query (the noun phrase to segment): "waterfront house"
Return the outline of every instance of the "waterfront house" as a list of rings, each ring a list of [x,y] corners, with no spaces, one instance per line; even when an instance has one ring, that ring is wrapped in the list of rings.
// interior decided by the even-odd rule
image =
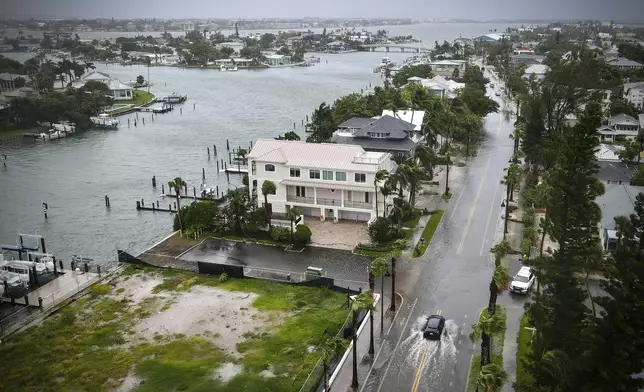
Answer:
[[[473,38],[473,42],[478,43],[494,43],[499,42],[503,39],[503,35],[490,33],[491,34],[486,34]]]
[[[460,37],[458,38],[457,38],[453,41],[453,45],[457,44],[457,43],[463,47],[473,47],[474,45],[473,39]]]
[[[326,45],[326,51],[330,53],[334,53],[343,52],[349,49],[348,48],[347,46],[344,42],[340,41],[332,41]]]
[[[432,67],[432,70],[437,71],[445,69],[453,70],[458,69],[460,74],[463,74],[465,70],[465,65],[466,61],[462,60],[439,60],[437,61],[433,61],[428,64]]]
[[[623,89],[623,95],[625,99],[636,107],[640,111],[644,110],[644,82],[636,82],[632,83],[628,83],[624,84]]]
[[[545,58],[545,56],[536,55],[532,54],[516,54],[510,56],[510,64],[515,67],[523,65],[527,67],[537,64],[541,64]]]
[[[83,75],[81,78],[73,82],[72,86],[75,88],[80,88],[90,81],[96,81],[101,82],[107,85],[110,91],[109,96],[116,100],[130,100],[134,99],[134,89],[130,86],[123,83],[116,79],[112,79],[108,74],[96,71]]]
[[[273,67],[286,66],[291,64],[291,60],[290,56],[274,54],[271,54],[266,56],[266,63],[264,63],[270,67]]]
[[[453,80],[448,80],[442,76],[437,75],[430,79],[426,79],[418,77],[412,77],[408,78],[408,83],[412,83],[419,84],[427,88],[430,94],[437,95],[443,99],[447,97],[452,98],[457,94],[457,90],[465,87],[465,83],[459,83]]]
[[[644,187],[640,186],[634,186],[623,184],[613,184],[605,186],[605,193],[597,198],[596,202],[600,208],[602,213],[599,230],[600,241],[605,251],[613,250],[616,248],[618,237],[614,218],[620,216],[629,216],[635,213],[634,205],[636,198],[639,194],[644,192]]]
[[[218,49],[229,48],[234,50],[234,52],[233,53],[238,55],[243,48],[245,47],[244,43],[238,42],[224,42],[216,45],[217,50]]]
[[[396,114],[390,111],[388,114],[383,113],[382,117],[374,118],[366,118],[354,117],[338,125],[338,129],[333,133],[332,142],[339,144],[343,144],[360,145],[365,151],[382,152],[388,152],[395,156],[406,157],[412,155],[417,144],[422,140],[421,123],[417,125],[394,116]],[[409,118],[413,114],[419,113],[419,118],[424,118],[424,111],[409,111]]]
[[[369,152],[357,145],[349,145],[266,139],[261,139],[256,142],[248,155],[251,169],[249,175],[250,189],[256,191],[262,204],[261,189],[264,181],[272,181],[276,186],[276,193],[268,196],[269,209],[275,213],[284,214],[292,207],[297,207],[302,215],[334,220],[371,221],[376,218],[374,175],[382,169],[392,173],[397,169],[389,154],[381,152]],[[379,211],[383,211],[387,202],[380,194],[378,198]]]

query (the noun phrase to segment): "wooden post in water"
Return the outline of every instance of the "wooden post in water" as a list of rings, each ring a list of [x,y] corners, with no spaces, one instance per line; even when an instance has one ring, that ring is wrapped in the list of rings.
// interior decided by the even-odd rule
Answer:
[[[219,172],[219,161],[217,161],[216,164],[217,168],[217,172]]]
[[[215,144],[213,144],[213,156],[216,156],[217,154],[217,149]]]
[[[164,184],[162,184],[162,194],[165,194],[164,189]]]
[[[293,130],[297,129],[296,128],[296,122],[294,122],[293,126]]]
[[[145,118],[142,118],[143,125],[145,125]]]
[[[184,187],[184,194],[187,195],[187,184],[185,184]]]
[[[144,199],[141,199],[141,206],[144,207]]]
[[[302,124],[300,125],[304,126],[304,121],[302,118]]]
[[[182,108],[180,108],[180,114],[182,114]]]
[[[217,184],[216,186],[216,193],[218,199],[219,197],[219,189]]]
[[[157,208],[159,208],[159,202],[157,199],[156,204]]]
[[[156,178],[154,175],[152,178],[152,184],[153,188],[156,188]]]
[[[195,199],[195,201],[197,197],[196,196],[196,187],[193,187],[193,196]]]
[[[229,142],[228,138],[227,140],[226,138],[226,146],[228,151],[230,151]]]
[[[309,120],[309,117],[307,113],[306,117],[306,121],[308,124]]]
[[[109,198],[106,194],[105,197],[105,205],[108,209],[110,207],[110,203]]]
[[[207,153],[209,160],[210,158],[210,149],[211,148],[207,147]]]
[[[193,103],[193,110],[196,110],[196,103]]]
[[[202,168],[202,178],[204,181],[206,177],[205,174],[205,168]]]
[[[141,206],[141,205],[140,201],[136,201],[136,209],[139,210],[140,210]]]
[[[130,120],[128,117],[128,128],[130,128]]]
[[[136,119],[137,121],[139,117],[138,116],[138,111],[136,114]]]

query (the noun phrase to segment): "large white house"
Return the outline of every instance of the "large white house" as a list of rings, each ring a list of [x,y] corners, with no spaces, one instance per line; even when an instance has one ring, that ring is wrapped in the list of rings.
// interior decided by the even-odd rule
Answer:
[[[267,197],[271,210],[275,213],[286,213],[289,208],[296,206],[301,214],[325,219],[363,221],[369,221],[376,218],[374,177],[378,171],[385,170],[391,173],[397,168],[389,153],[379,152],[368,152],[358,145],[322,144],[280,140],[262,139],[256,142],[248,156],[250,166],[249,181],[251,192],[255,190],[259,196],[259,201],[263,200],[261,189],[264,181],[272,181],[276,186],[276,193]],[[378,194],[378,208],[381,215],[386,204],[382,194]]]
[[[96,71],[83,75],[83,76],[72,83],[73,87],[80,88],[90,81],[96,81],[101,82],[107,85],[110,91],[108,95],[112,97],[115,100],[130,100],[134,99],[134,89],[130,86],[124,84],[117,79],[112,79],[108,74]]]
[[[632,104],[641,111],[644,107],[644,82],[636,82],[624,84],[623,93],[626,100]]]

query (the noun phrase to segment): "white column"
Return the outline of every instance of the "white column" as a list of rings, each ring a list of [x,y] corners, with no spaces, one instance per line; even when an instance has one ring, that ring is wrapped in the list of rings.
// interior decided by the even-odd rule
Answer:
[[[346,190],[341,190],[341,206],[344,207],[344,203],[345,197],[344,199],[345,191]]]
[[[314,205],[315,204],[317,204],[317,196],[316,189],[317,189],[314,185],[313,190]]]

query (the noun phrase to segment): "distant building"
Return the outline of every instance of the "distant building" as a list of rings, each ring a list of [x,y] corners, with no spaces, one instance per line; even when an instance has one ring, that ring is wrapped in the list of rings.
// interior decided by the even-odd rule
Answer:
[[[346,51],[348,48],[346,44],[344,42],[340,41],[335,41],[328,43],[326,46],[326,51],[330,53],[334,53]]]
[[[21,78],[25,80],[25,84],[31,83],[31,79],[28,75],[24,75],[12,73],[0,73],[0,89],[6,89],[10,90],[16,88],[15,83],[16,79]]]
[[[274,54],[265,56],[266,58],[266,65],[273,67],[285,66],[291,64],[291,60],[290,56]]]
[[[550,67],[546,65],[542,64],[535,64],[530,66],[525,69],[523,77],[525,78],[529,78],[533,75],[535,76],[537,80],[540,80],[544,78],[546,73],[550,70]]]
[[[110,91],[109,95],[115,100],[130,100],[134,99],[134,89],[130,86],[123,83],[116,79],[112,79],[108,74],[96,71],[95,71],[88,74],[86,74],[72,83],[73,88],[80,88],[90,81],[96,81],[101,82],[107,85]]]
[[[623,95],[625,99],[636,107],[640,111],[644,109],[644,82],[637,82],[631,83],[624,84],[623,89]]]
[[[486,34],[473,38],[473,42],[478,43],[484,42],[493,43],[499,42],[503,39],[503,35],[499,34],[495,34],[489,33],[491,34]]]
[[[605,251],[615,250],[618,242],[618,235],[614,218],[620,216],[629,216],[635,212],[634,205],[637,195],[644,192],[644,187],[640,186],[633,186],[625,184],[612,184],[605,187],[605,193],[597,198],[596,201],[600,208],[602,213],[599,232],[600,240]]]
[[[616,58],[613,58],[609,60],[606,61],[607,64],[614,66],[620,69],[639,69],[643,67],[644,67],[644,65],[632,60],[630,60],[624,57],[620,57]]]

